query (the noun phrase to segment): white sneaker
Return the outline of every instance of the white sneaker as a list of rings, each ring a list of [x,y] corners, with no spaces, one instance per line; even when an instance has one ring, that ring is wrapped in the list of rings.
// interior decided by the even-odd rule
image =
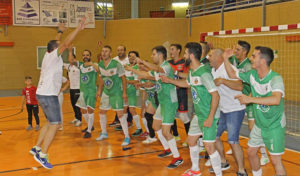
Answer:
[[[62,131],[63,131],[63,127],[61,127],[57,130]]]
[[[228,155],[232,155],[232,150],[231,149],[227,151],[226,154]]]
[[[260,163],[262,166],[265,165],[270,162],[269,158],[267,157],[262,156],[260,160]]]
[[[73,124],[77,122],[79,120],[75,119],[71,121],[70,124]]]
[[[205,163],[206,168],[207,167],[211,166],[211,163],[209,158]]]
[[[76,121],[74,126],[77,127],[81,126],[82,122],[79,120]]]
[[[157,138],[153,137],[155,138],[147,137],[146,140],[142,141],[143,144],[150,144],[157,141]]]
[[[101,141],[108,138],[108,134],[106,133],[100,133],[99,137],[95,139],[97,140],[95,141]]]

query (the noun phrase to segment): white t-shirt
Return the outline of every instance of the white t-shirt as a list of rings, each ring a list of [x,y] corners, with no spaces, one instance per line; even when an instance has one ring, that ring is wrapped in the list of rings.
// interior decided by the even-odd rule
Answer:
[[[219,105],[220,109],[223,113],[227,113],[231,112],[238,111],[242,110],[246,108],[245,105],[241,104],[240,103],[237,99],[233,98],[237,95],[242,94],[242,91],[240,91],[234,90],[228,87],[223,84],[219,85],[221,86],[217,86],[220,97]],[[214,79],[221,78],[228,80],[237,80],[235,79],[230,79],[227,73],[225,68],[224,63],[216,70],[213,67],[212,70],[212,74],[214,78]],[[232,67],[237,73],[237,69],[233,66]]]
[[[122,60],[119,59],[119,56],[117,56],[113,58],[115,60],[119,62],[119,64],[120,62],[122,66],[128,65],[129,63],[129,58],[126,56],[127,57]]]
[[[60,54],[59,56],[58,53],[58,49],[56,49],[50,53],[46,52],[43,59],[41,70],[40,78],[37,89],[36,94],[41,95],[52,96],[56,96],[59,94],[62,84],[63,65],[63,61]]]
[[[80,89],[80,71],[78,67],[74,65],[69,65],[71,64],[64,63],[63,65],[64,67],[68,72],[69,77],[70,81],[70,89]]]

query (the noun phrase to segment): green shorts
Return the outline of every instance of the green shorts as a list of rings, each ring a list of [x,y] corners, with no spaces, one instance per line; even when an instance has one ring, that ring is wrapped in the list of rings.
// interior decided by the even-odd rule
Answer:
[[[80,92],[80,95],[77,101],[76,106],[77,106],[83,109],[87,109],[89,107],[93,109],[95,108],[96,100],[96,91],[90,91],[88,92]]]
[[[134,91],[136,92],[127,92],[128,103],[124,104],[124,106],[135,107],[137,107],[139,95],[139,91]]]
[[[280,126],[277,128],[269,130],[263,130],[258,127],[255,124],[253,128],[251,131],[250,135],[250,139],[248,142],[248,146],[251,147],[255,147],[266,146],[268,150],[271,155],[281,155],[284,153],[285,145],[285,128],[283,128]]]
[[[118,111],[123,110],[123,100],[122,93],[118,93],[114,95],[109,96],[103,92],[102,96],[101,97],[100,105],[100,109],[105,110],[114,109],[112,110]]]
[[[250,104],[246,106],[246,113],[248,120],[254,120],[254,116],[252,115],[254,115],[253,110],[254,106],[253,108],[253,104]]]
[[[204,122],[205,120],[199,118],[198,116],[194,115],[194,116],[190,124],[190,128],[188,134],[190,136],[204,135],[203,136],[203,142],[214,142],[216,141],[217,131],[217,124],[219,119],[217,119],[215,118],[211,127],[210,128],[206,127],[203,127]]]
[[[155,113],[154,118],[154,119],[159,120],[161,120],[163,125],[173,125],[178,106],[178,105],[177,101],[176,103],[163,103],[159,104],[159,105]]]

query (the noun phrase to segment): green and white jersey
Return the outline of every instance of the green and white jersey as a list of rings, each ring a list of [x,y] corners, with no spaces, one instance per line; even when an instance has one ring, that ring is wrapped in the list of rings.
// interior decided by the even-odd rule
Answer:
[[[193,71],[191,68],[189,71],[189,75],[187,81],[188,85],[190,85],[191,93],[193,100],[194,107],[195,113],[201,120],[206,120],[208,117],[211,107],[211,92],[217,91],[217,88],[213,80],[214,80],[209,68],[203,64],[201,64],[198,68]]]
[[[125,70],[126,81],[127,80],[138,80],[138,76],[131,71],[129,71]],[[135,85],[127,83],[127,95],[135,95],[137,90],[136,89]],[[140,69],[139,68],[138,65],[134,65],[132,68],[136,70]],[[130,64],[127,65],[130,66]]]
[[[86,92],[88,90],[92,90],[96,91],[97,89],[96,83],[97,81],[97,71],[93,68],[95,67],[91,66],[86,67],[83,62],[78,62],[78,66],[80,70],[80,91],[82,92]]]
[[[233,65],[238,69],[239,69],[239,71],[243,73],[247,72],[252,69],[251,67],[251,63],[249,59],[250,58],[245,58],[240,64],[238,60],[235,56],[232,56],[230,59],[230,61],[232,64]],[[243,83],[243,87],[244,85],[242,93],[246,95],[249,95],[251,91],[250,89],[250,85],[248,83],[244,82]]]
[[[99,65],[99,73],[103,80],[104,84],[104,93],[109,96],[112,95],[122,95],[122,80],[121,75],[122,77],[125,73],[124,68],[118,61],[111,59],[106,68],[103,60],[99,62],[98,67]]]
[[[153,72],[149,72],[150,75],[155,77],[156,83],[156,90],[158,95],[158,99],[160,103],[166,102],[167,103],[174,103],[178,102],[176,88],[176,86],[172,84],[163,83],[160,78],[161,75],[163,75],[173,79],[174,77],[174,71],[169,63],[170,62],[164,61],[160,66],[164,71],[164,73]]]
[[[245,73],[239,72],[238,71],[237,75],[240,79],[247,83],[251,85],[251,92],[253,97],[267,97],[271,96],[273,92],[282,92],[282,97],[279,105],[267,105],[253,104],[253,108],[255,120],[255,124],[262,129],[273,129],[279,127],[279,126],[284,127],[286,126],[286,119],[284,111],[284,106],[283,102],[284,94],[284,84],[281,76],[277,73],[271,70],[263,79],[259,78],[257,71],[253,69]]]
[[[142,79],[141,78],[140,83],[143,83],[150,82],[154,84],[153,87],[142,87],[139,89],[144,90],[145,90],[148,96],[148,100],[151,101],[152,99],[154,100],[155,93],[156,89],[156,85],[155,87],[156,82],[151,80]]]

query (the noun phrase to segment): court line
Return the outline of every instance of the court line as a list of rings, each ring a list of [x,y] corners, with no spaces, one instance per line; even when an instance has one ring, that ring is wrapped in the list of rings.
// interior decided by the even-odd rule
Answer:
[[[101,158],[85,160],[76,161],[63,163],[58,164],[54,164],[53,167],[58,166],[62,166],[66,165],[82,163],[89,162],[100,161],[105,160],[116,159],[129,157],[134,156],[138,156],[142,155],[151,154],[155,153],[162,152],[162,150],[156,150],[156,151],[140,153],[138,153],[127,155],[112,156],[112,157]],[[3,171],[0,171],[0,174],[7,173],[17,172],[19,171],[30,170],[33,168],[23,168],[19,169]],[[187,148],[185,147],[179,147],[181,148],[177,148],[180,149]],[[37,168],[43,168],[42,166],[38,166]]]

